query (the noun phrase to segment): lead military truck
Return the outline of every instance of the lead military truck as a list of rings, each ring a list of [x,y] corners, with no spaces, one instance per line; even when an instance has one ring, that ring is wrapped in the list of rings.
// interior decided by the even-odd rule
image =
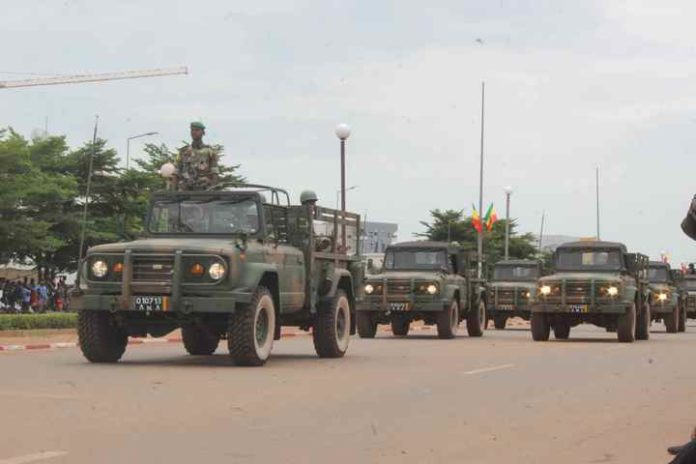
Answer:
[[[374,338],[378,324],[390,324],[395,336],[408,336],[411,322],[421,320],[430,325],[436,325],[439,338],[448,339],[456,336],[460,322],[466,319],[468,334],[473,337],[481,337],[485,328],[486,314],[485,281],[476,278],[476,270],[472,268],[472,253],[450,243],[430,241],[403,242],[389,246],[385,253],[383,273],[369,276],[364,284],[364,298],[358,305],[357,319],[358,331],[361,338]]]
[[[571,328],[582,323],[590,323],[616,332],[620,342],[632,342],[636,339],[648,339],[651,319],[648,283],[648,256],[636,253],[629,253],[622,243],[595,241],[581,241],[562,244],[555,252],[553,258],[553,273],[539,280],[537,294],[532,306],[531,323],[532,338],[536,341],[548,341],[551,327],[557,339],[568,339]]]
[[[334,358],[343,356],[355,327],[354,308],[360,297],[355,284],[362,281],[362,267],[358,251],[359,216],[311,205],[292,206],[287,192],[273,187],[243,185],[233,188],[221,186],[209,191],[156,193],[152,198],[144,238],[130,242],[101,245],[90,248],[81,268],[81,281],[72,302],[77,307],[79,343],[84,355],[90,362],[117,362],[126,350],[128,336],[163,336],[180,327],[185,348],[191,355],[212,355],[221,340],[226,338],[230,357],[237,365],[256,366],[264,364],[270,355],[274,340],[280,339],[282,326],[293,326],[312,331],[315,350],[320,357]]]
[[[503,260],[495,264],[491,281],[488,287],[488,291],[490,295],[490,301],[487,309],[489,318],[493,320],[495,328],[500,330],[505,329],[507,320],[513,317],[520,317],[526,320],[530,320],[531,308],[530,303],[536,294],[538,277],[541,277],[541,262],[533,260]]]

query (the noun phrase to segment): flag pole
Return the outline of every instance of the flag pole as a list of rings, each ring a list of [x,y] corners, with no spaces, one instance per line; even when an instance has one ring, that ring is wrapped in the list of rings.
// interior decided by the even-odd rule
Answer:
[[[480,167],[479,190],[479,215],[483,214],[483,185],[484,163],[484,124],[485,92],[485,82],[482,82],[481,89],[481,128],[480,151]],[[483,226],[477,235],[478,266],[478,270],[477,275],[480,280],[483,276]]]

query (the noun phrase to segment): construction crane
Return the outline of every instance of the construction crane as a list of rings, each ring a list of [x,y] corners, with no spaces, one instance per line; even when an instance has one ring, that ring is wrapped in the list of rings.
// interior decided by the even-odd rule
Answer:
[[[153,77],[188,74],[188,67],[178,67],[176,68],[167,68],[129,71],[121,72],[91,74],[71,75],[29,79],[4,81],[0,81],[0,89],[36,86],[82,83],[89,82],[95,82]]]

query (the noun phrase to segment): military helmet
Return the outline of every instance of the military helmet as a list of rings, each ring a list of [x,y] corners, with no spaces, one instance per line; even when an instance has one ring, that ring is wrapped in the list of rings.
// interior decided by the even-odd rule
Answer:
[[[300,198],[300,203],[304,205],[305,204],[309,202],[317,202],[318,198],[315,192],[310,190],[306,190],[301,193]]]
[[[190,128],[193,129],[198,129],[205,130],[206,128],[204,124],[202,122],[198,121],[195,121],[190,123]]]

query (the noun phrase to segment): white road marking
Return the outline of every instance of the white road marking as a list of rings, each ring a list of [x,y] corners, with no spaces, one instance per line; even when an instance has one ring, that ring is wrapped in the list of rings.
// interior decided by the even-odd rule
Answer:
[[[506,369],[514,367],[514,365],[512,364],[507,364],[505,365],[494,366],[490,367],[477,369],[475,370],[467,371],[462,374],[466,375],[472,375],[490,372],[500,370]]]
[[[46,451],[44,452],[36,453],[27,455],[4,459],[0,459],[0,464],[26,464],[58,457],[66,456],[68,453],[64,451]]]

